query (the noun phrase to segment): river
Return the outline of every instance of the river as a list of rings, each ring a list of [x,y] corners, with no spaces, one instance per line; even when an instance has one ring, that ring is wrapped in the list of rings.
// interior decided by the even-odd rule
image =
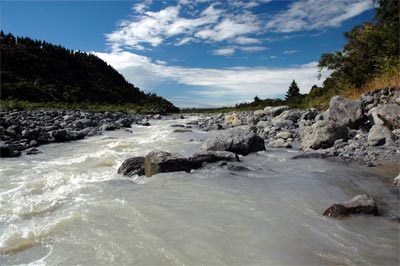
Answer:
[[[140,177],[129,178],[116,174],[118,167],[128,157],[146,154],[155,149],[181,153],[187,157],[195,152],[209,133],[194,129],[188,133],[172,133],[171,124],[184,123],[189,120],[151,121],[151,127],[133,126],[128,130],[113,131],[79,141],[40,146],[41,154],[0,160],[0,265],[257,265],[395,265],[399,263],[399,224],[391,220],[390,214],[399,210],[399,193],[391,184],[393,177],[377,169],[319,159],[306,159],[290,160],[300,151],[293,149],[273,149],[241,157],[241,163],[229,163],[247,167],[238,171],[214,163],[190,173],[180,172],[154,175],[150,178]],[[375,198],[383,217],[361,216],[338,220],[323,216],[323,211],[335,202],[344,201],[365,192]]]

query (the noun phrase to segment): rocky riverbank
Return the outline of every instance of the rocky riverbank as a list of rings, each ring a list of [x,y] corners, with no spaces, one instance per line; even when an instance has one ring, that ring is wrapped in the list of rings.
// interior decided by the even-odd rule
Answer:
[[[149,125],[148,118],[161,119],[160,115],[149,116],[116,112],[96,112],[68,110],[56,110],[36,109],[38,110],[20,111],[4,111],[0,112],[0,145],[1,157],[15,157],[21,155],[21,153],[30,154],[39,153],[38,146],[51,143],[73,141],[100,134],[101,132],[131,127],[132,124],[137,124],[145,126]]]

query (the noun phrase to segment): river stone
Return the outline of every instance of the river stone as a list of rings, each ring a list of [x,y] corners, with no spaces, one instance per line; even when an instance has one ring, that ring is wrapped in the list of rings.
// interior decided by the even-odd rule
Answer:
[[[55,141],[61,142],[66,141],[67,141],[67,130],[63,129],[59,129],[61,130],[54,130],[50,132],[50,136],[55,139]]]
[[[247,155],[250,153],[265,150],[264,140],[253,132],[237,128],[233,128],[214,135],[208,138],[201,147],[203,149],[201,150],[228,151],[243,155]]]
[[[291,137],[293,136],[291,132],[286,131],[282,131],[278,133],[277,133],[276,137],[278,138],[285,139],[285,140],[289,138],[293,138]]]
[[[0,157],[16,157],[21,155],[21,152],[17,150],[13,150],[15,149],[10,145],[5,144],[1,145],[0,146]]]
[[[178,154],[172,154],[168,152],[162,151],[153,151],[146,155],[144,163],[144,170],[147,177],[160,173],[172,172],[181,171],[189,172],[192,168],[191,169],[191,164],[187,158],[185,158]]]
[[[394,182],[393,180],[395,186],[400,188],[400,171],[399,174],[394,178]]]
[[[278,106],[274,107],[268,106],[264,108],[264,110],[265,114],[274,117],[280,115],[283,111],[288,110],[289,110],[289,107],[287,106]]]
[[[343,125],[339,125],[331,121],[318,121],[311,126],[300,127],[299,131],[301,138],[302,149],[305,150],[314,149],[314,150],[322,148],[328,148],[334,145],[335,140],[340,139],[347,140],[348,136],[348,131],[347,127]]]
[[[362,100],[351,100],[344,98],[340,96],[335,96],[331,98],[329,108],[329,115],[331,120],[336,122],[336,123],[348,126],[351,128],[356,129],[366,121],[366,116],[364,112],[364,106]]]
[[[211,163],[219,161],[239,161],[239,158],[237,154],[227,151],[200,151],[195,153],[190,157],[188,158],[189,162],[193,165],[190,166],[194,169],[200,168],[204,163]]]
[[[140,176],[145,174],[144,167],[145,158],[142,156],[135,156],[137,157],[133,157],[126,159],[118,169],[117,173],[120,174],[128,176],[138,175]]]
[[[370,130],[368,134],[368,145],[371,146],[380,146],[386,144],[390,145],[395,143],[394,142],[394,137],[392,133],[389,128],[385,127],[387,126],[374,125]]]
[[[226,125],[229,124],[233,126],[240,126],[242,123],[240,119],[236,114],[231,114],[233,115],[229,115],[225,116],[224,120]]]
[[[358,195],[348,201],[334,204],[326,210],[324,211],[323,215],[335,218],[340,218],[349,216],[353,214],[360,214],[375,215],[375,216],[379,215],[378,209],[376,204],[373,198],[365,195]]]

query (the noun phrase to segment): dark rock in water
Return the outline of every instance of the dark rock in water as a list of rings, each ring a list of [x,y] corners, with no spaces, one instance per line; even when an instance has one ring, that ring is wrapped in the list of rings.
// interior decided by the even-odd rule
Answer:
[[[395,186],[400,188],[400,172],[394,179],[394,181],[393,181]]]
[[[50,132],[50,136],[56,141],[61,142],[69,140],[67,138],[67,130],[63,129],[59,129],[61,130],[54,130]]]
[[[0,145],[0,157],[17,157],[21,155],[21,152],[16,150],[14,150],[13,146],[9,145]]]
[[[329,121],[319,121],[310,126],[306,126],[300,128],[299,132],[301,136],[302,149],[304,150],[324,148],[328,148],[334,145],[335,140],[340,139],[347,140],[348,136],[348,128],[344,125],[339,125],[333,122]]]
[[[304,153],[291,157],[291,159],[320,159],[329,157],[327,155],[323,153],[314,152],[310,152],[308,153]]]
[[[172,154],[168,152],[162,151],[153,151],[146,155],[145,160],[145,175],[148,177],[160,173],[183,171],[188,172],[192,169],[191,164],[187,158],[185,158],[178,154]]]
[[[137,123],[138,125],[145,126],[151,126],[151,124],[149,122],[145,121],[141,121]]]
[[[211,163],[219,161],[239,161],[239,158],[237,154],[231,152],[225,151],[199,151],[194,154],[190,157],[188,159],[191,164],[191,167],[194,169],[200,168],[204,163]]]
[[[181,133],[190,132],[194,132],[192,130],[188,129],[176,129],[171,133]]]
[[[185,124],[187,125],[198,125],[198,122],[196,121],[190,121]]]
[[[132,120],[127,118],[120,118],[122,119],[118,119],[118,120],[114,122],[117,124],[123,127],[130,127],[132,123]]]
[[[210,137],[202,144],[202,149],[207,151],[211,150],[218,151],[228,151],[243,155],[247,155],[250,153],[265,150],[265,145],[264,140],[253,132],[247,131],[239,128],[237,129],[230,129]]]
[[[27,155],[33,155],[42,153],[41,151],[35,148],[32,148],[28,149],[25,151]]]
[[[330,119],[334,121],[339,124],[348,126],[351,128],[357,128],[363,124],[366,120],[366,116],[364,112],[364,103],[360,100],[350,100],[339,96],[335,96],[330,99],[329,111]]]
[[[101,131],[112,131],[117,129],[118,128],[114,125],[110,124],[103,124],[100,128]]]
[[[186,126],[179,124],[172,124],[174,125],[170,125],[170,127],[176,127],[174,128],[179,127],[183,128]]]
[[[235,172],[243,172],[252,171],[248,168],[240,165],[227,164],[224,165],[224,166],[227,170]]]
[[[347,201],[340,203],[336,203],[324,211],[323,215],[335,218],[340,218],[349,216],[355,214],[362,214],[373,215],[377,216],[379,213],[377,206],[373,198],[365,195],[359,195]]]
[[[123,163],[118,169],[117,173],[120,174],[128,176],[138,175],[140,176],[145,174],[144,167],[145,158],[141,156],[136,156],[138,157],[133,157],[126,159]]]

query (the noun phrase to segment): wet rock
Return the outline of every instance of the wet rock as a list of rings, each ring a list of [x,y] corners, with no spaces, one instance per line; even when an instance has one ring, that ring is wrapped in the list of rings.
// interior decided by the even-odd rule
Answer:
[[[373,215],[377,216],[379,213],[377,206],[373,198],[365,195],[359,195],[347,201],[340,203],[336,203],[324,211],[323,215],[328,216],[334,218],[341,218],[346,217],[352,215],[360,214]]]
[[[50,132],[50,135],[53,139],[54,138],[55,141],[59,142],[63,142],[68,140],[67,135],[68,133],[66,129],[61,129],[59,130],[55,130]]]
[[[133,121],[131,119],[127,118],[120,118],[122,119],[118,119],[118,120],[114,122],[117,124],[121,126],[122,127],[130,127]]]
[[[24,152],[28,155],[33,155],[42,153],[41,151],[36,148],[31,148],[29,149],[28,149]]]
[[[304,153],[291,157],[291,159],[321,159],[329,157],[326,155],[328,154],[317,152],[306,152],[308,153]]]
[[[185,126],[181,124],[172,124],[174,125],[170,125],[170,127],[176,128],[180,127],[181,128],[185,128]]]
[[[145,158],[142,156],[135,156],[137,157],[133,157],[126,159],[118,169],[117,173],[120,174],[128,176],[138,175],[140,176],[145,174],[144,167]]]
[[[368,134],[368,145],[371,146],[380,146],[386,144],[390,145],[394,144],[394,137],[390,129],[384,126],[376,125],[374,125],[370,130]]]
[[[301,127],[299,131],[301,138],[302,149],[305,150],[314,149],[314,150],[322,148],[328,148],[334,145],[335,140],[340,139],[347,140],[348,136],[348,131],[347,127],[343,125],[339,125],[333,122],[329,121],[319,121],[310,126]]]
[[[364,112],[364,103],[360,100],[351,100],[344,98],[340,96],[335,96],[330,99],[329,111],[330,119],[335,122],[339,124],[348,126],[351,128],[357,128],[363,124],[366,120],[366,116]]]
[[[204,150],[224,151],[228,151],[243,155],[246,155],[250,153],[265,150],[264,140],[253,132],[237,128],[233,128],[235,129],[230,129],[220,133],[221,134],[216,134],[210,137],[205,141],[201,147]]]
[[[237,154],[231,152],[225,151],[199,151],[194,154],[190,157],[188,159],[191,164],[191,167],[194,169],[200,168],[204,163],[212,163],[220,161],[239,161],[239,158]]]
[[[181,133],[194,132],[192,130],[188,129],[176,129],[171,132],[173,133]]]
[[[109,124],[103,124],[100,128],[101,131],[112,131],[117,129],[115,125]]]
[[[21,155],[21,152],[17,150],[16,151],[12,145],[3,144],[1,145],[0,146],[0,157],[17,157]]]
[[[185,158],[178,154],[172,154],[168,152],[162,151],[153,151],[146,155],[144,164],[145,168],[145,176],[150,177],[153,175],[160,173],[183,171],[188,172],[192,169],[191,164],[187,158]]]

